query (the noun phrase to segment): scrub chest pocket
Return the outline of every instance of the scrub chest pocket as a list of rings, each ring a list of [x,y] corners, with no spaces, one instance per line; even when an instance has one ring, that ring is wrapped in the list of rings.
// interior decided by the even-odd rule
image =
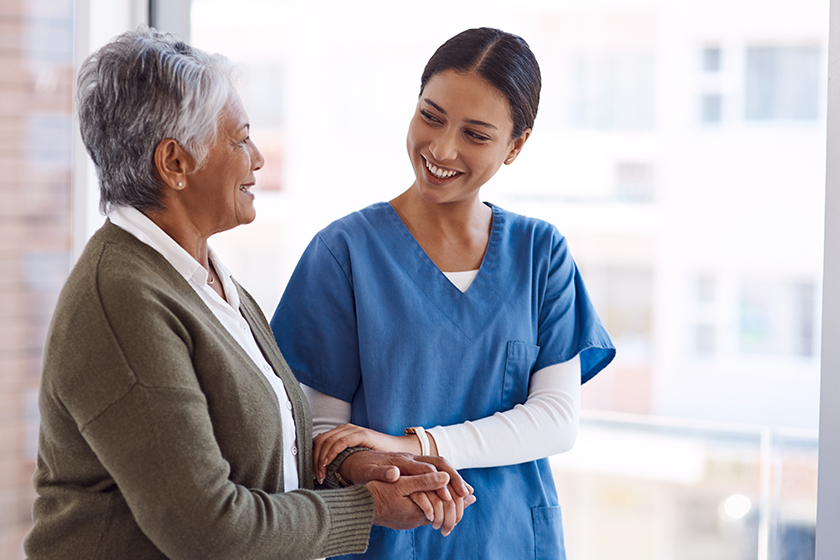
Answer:
[[[508,341],[507,346],[503,390],[501,401],[501,411],[511,410],[516,404],[522,404],[527,400],[530,377],[540,351],[540,347],[536,345],[518,341]]]

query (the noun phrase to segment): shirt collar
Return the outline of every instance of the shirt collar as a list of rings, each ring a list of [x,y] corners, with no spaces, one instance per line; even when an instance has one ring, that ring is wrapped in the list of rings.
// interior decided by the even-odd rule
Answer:
[[[132,207],[122,206],[113,206],[107,216],[113,224],[127,231],[157,251],[188,281],[194,281],[200,285],[206,285],[209,275],[206,269],[202,266],[182,247],[152,221],[140,211]],[[228,286],[232,287],[231,274],[212,249],[208,246],[209,257],[217,273],[224,284],[225,292],[232,307],[238,307],[238,295],[235,289],[231,290]],[[233,305],[235,298],[237,305]]]

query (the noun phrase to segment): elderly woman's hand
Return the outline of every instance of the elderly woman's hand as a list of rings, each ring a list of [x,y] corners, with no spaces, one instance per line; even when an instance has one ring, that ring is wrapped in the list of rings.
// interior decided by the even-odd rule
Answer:
[[[466,483],[456,470],[442,457],[415,456],[405,453],[391,453],[371,451],[361,451],[348,456],[341,465],[339,469],[342,478],[357,484],[366,484],[378,481],[392,483],[404,478],[422,476],[437,472],[445,472],[448,476],[447,482],[438,488],[412,492],[408,496],[420,509],[435,529],[440,529],[444,536],[448,535],[463,516],[464,509],[476,501],[472,487]]]
[[[315,437],[313,441],[313,463],[315,476],[319,480],[323,480],[326,475],[326,467],[344,450],[351,447],[366,447],[378,451],[404,453],[419,455],[420,451],[419,441],[416,436],[392,436],[379,432],[348,423],[334,428]]]

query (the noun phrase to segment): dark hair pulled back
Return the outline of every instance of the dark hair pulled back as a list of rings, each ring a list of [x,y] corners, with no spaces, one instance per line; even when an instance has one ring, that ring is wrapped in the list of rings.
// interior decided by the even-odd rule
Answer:
[[[541,85],[541,77],[538,63],[526,41],[520,37],[497,29],[484,27],[465,30],[449,39],[435,51],[424,69],[421,79],[421,95],[431,77],[448,69],[466,73],[475,72],[506,97],[509,103],[513,125],[513,139],[521,136],[525,129],[533,127],[538,108]]]

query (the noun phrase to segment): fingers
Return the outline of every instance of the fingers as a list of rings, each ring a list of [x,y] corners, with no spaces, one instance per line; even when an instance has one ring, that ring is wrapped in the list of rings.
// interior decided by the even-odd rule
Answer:
[[[436,494],[429,493],[431,502],[434,507],[434,519],[432,523],[433,528],[437,530],[441,529],[444,525],[448,525],[449,520],[446,519],[449,514],[449,506],[452,502],[451,501],[447,502],[439,499]],[[451,526],[448,530],[451,531]]]
[[[456,497],[453,501],[455,508],[455,522],[458,523],[462,520],[465,507],[464,498]]]
[[[369,480],[376,480],[386,482],[396,482],[400,477],[400,471],[398,467],[392,465],[390,466],[377,466],[370,469],[370,473]]]
[[[405,529],[431,523],[433,528],[441,531],[442,536],[448,536],[463,517],[464,509],[477,500],[472,494],[464,498],[456,497],[452,500],[443,500],[436,492],[438,485],[447,485],[448,473],[436,472],[427,474],[411,476],[402,476],[394,483],[374,481],[365,484],[374,494],[375,511],[374,516],[374,524],[381,525],[395,529]]]
[[[460,520],[457,514],[456,502],[454,501],[443,502],[444,510],[444,517],[443,522],[440,527],[441,533],[444,536],[448,536]],[[457,501],[463,501],[460,497]]]
[[[436,492],[426,492],[425,494],[434,508],[434,517],[432,521],[432,527],[437,530],[441,530],[442,536],[448,536],[454,528],[458,521],[457,516],[457,508],[453,500],[446,501],[441,499]],[[459,497],[457,501],[463,501]]]
[[[432,473],[438,470],[434,465],[428,462],[418,460],[418,457],[406,454],[391,454],[391,456],[383,459],[389,464],[398,467],[402,475],[418,475]]]
[[[415,458],[419,461],[428,463],[432,465],[439,471],[445,472],[449,475],[451,480],[450,487],[454,490],[455,494],[463,498],[473,493],[473,488],[466,483],[459,474],[448,462],[444,457],[438,457],[424,456]]]
[[[418,492],[410,495],[410,497],[415,504],[421,509],[430,523],[435,521],[435,510],[428,496],[425,492]]]
[[[413,528],[428,524],[435,516],[434,507],[429,503],[424,502],[418,495],[415,499],[404,492],[402,482],[406,479],[402,478],[396,483],[385,483],[377,481],[370,482],[365,485],[371,492],[374,498],[374,513],[373,524],[400,530]],[[423,504],[422,508],[417,503]]]
[[[313,441],[313,465],[315,473],[319,480],[323,480],[326,475],[326,467],[334,460],[336,456],[347,448],[358,445],[364,440],[364,436],[359,432],[360,428],[351,424],[345,424],[318,435]]]
[[[449,475],[444,472],[434,472],[425,474],[409,476],[404,475],[400,477],[396,484],[400,486],[400,489],[404,496],[416,492],[435,491],[440,489],[444,489],[449,482]]]

